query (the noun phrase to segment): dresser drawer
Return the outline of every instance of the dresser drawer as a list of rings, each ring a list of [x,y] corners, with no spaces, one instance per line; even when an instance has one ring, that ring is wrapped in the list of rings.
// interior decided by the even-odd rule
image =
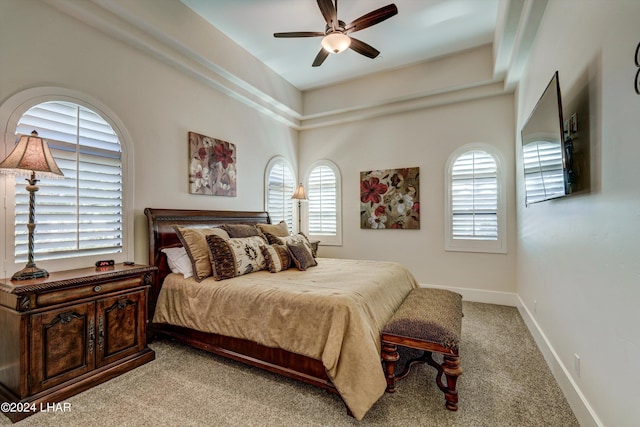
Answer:
[[[36,298],[36,305],[40,307],[73,301],[94,296],[98,296],[107,293],[122,290],[130,289],[143,284],[143,277],[135,277],[101,283],[96,283],[80,287],[60,290],[38,294]]]

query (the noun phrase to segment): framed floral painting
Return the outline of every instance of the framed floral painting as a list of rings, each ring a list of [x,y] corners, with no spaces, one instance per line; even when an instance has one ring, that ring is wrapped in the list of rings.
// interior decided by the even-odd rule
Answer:
[[[234,144],[193,132],[188,132],[189,146],[189,193],[194,194],[226,196],[236,196],[236,150]]]
[[[361,228],[368,229],[420,229],[419,167],[408,168],[370,171],[360,172]]]

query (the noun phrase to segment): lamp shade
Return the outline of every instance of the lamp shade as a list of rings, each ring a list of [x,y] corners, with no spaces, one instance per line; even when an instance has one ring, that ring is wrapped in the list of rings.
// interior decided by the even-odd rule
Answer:
[[[19,173],[22,169],[26,173],[35,173],[41,176],[46,176],[63,175],[51,153],[46,141],[39,137],[35,130],[29,135],[22,135],[17,144],[7,158],[0,163],[0,169]]]
[[[339,32],[335,32],[327,34],[322,40],[321,44],[326,51],[337,54],[349,48],[351,41],[350,37],[346,35]]]
[[[292,196],[291,199],[302,200],[307,200],[307,195],[306,195],[304,187],[302,183],[299,184],[299,185]]]

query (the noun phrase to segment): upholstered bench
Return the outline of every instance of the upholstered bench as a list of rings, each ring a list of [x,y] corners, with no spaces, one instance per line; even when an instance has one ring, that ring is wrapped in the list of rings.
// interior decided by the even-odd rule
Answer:
[[[456,387],[457,378],[463,373],[459,365],[459,346],[461,333],[462,309],[462,295],[447,290],[428,288],[417,288],[412,290],[384,328],[382,334],[382,356],[387,382],[387,392],[394,392],[396,381],[406,377],[414,364],[424,362],[437,369],[436,383],[445,395],[445,407],[456,412],[458,399]],[[401,374],[395,374],[395,365],[399,358],[397,346],[402,346],[424,351],[421,357],[409,360]],[[435,361],[432,353],[439,353],[443,355],[442,364]],[[443,379],[443,375],[446,379],[446,385]]]

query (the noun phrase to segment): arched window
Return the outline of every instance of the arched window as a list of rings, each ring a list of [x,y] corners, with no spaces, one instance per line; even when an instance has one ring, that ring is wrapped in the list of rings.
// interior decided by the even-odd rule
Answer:
[[[296,224],[297,212],[294,214],[294,204],[291,198],[295,189],[295,183],[293,169],[290,164],[284,157],[276,156],[270,160],[266,168],[265,175],[265,207],[270,216],[272,224],[276,224],[285,220],[291,232]]]
[[[119,262],[129,259],[123,248],[126,240],[126,222],[124,208],[125,192],[122,149],[118,135],[109,123],[97,112],[85,106],[65,99],[42,102],[29,108],[16,118],[15,127],[16,143],[20,134],[29,134],[34,130],[47,141],[53,157],[64,175],[61,179],[40,178],[35,213],[37,225],[34,234],[34,258],[39,261],[66,259],[64,269],[87,264],[87,256],[91,259],[109,258]],[[28,230],[29,196],[26,190],[26,181],[16,176],[13,198],[13,261],[17,264],[27,261],[28,249]],[[53,268],[59,270],[61,264],[57,263]]]
[[[339,170],[333,162],[327,160],[323,160],[313,164],[307,177],[307,190],[308,194],[306,230],[311,240],[319,240],[322,245],[341,245],[341,200],[340,193],[341,183]]]
[[[445,250],[456,251],[493,252],[506,253],[505,222],[505,202],[503,176],[498,154],[492,147],[482,144],[471,144],[463,147],[452,154],[447,163],[445,181],[447,199],[445,205]]]

